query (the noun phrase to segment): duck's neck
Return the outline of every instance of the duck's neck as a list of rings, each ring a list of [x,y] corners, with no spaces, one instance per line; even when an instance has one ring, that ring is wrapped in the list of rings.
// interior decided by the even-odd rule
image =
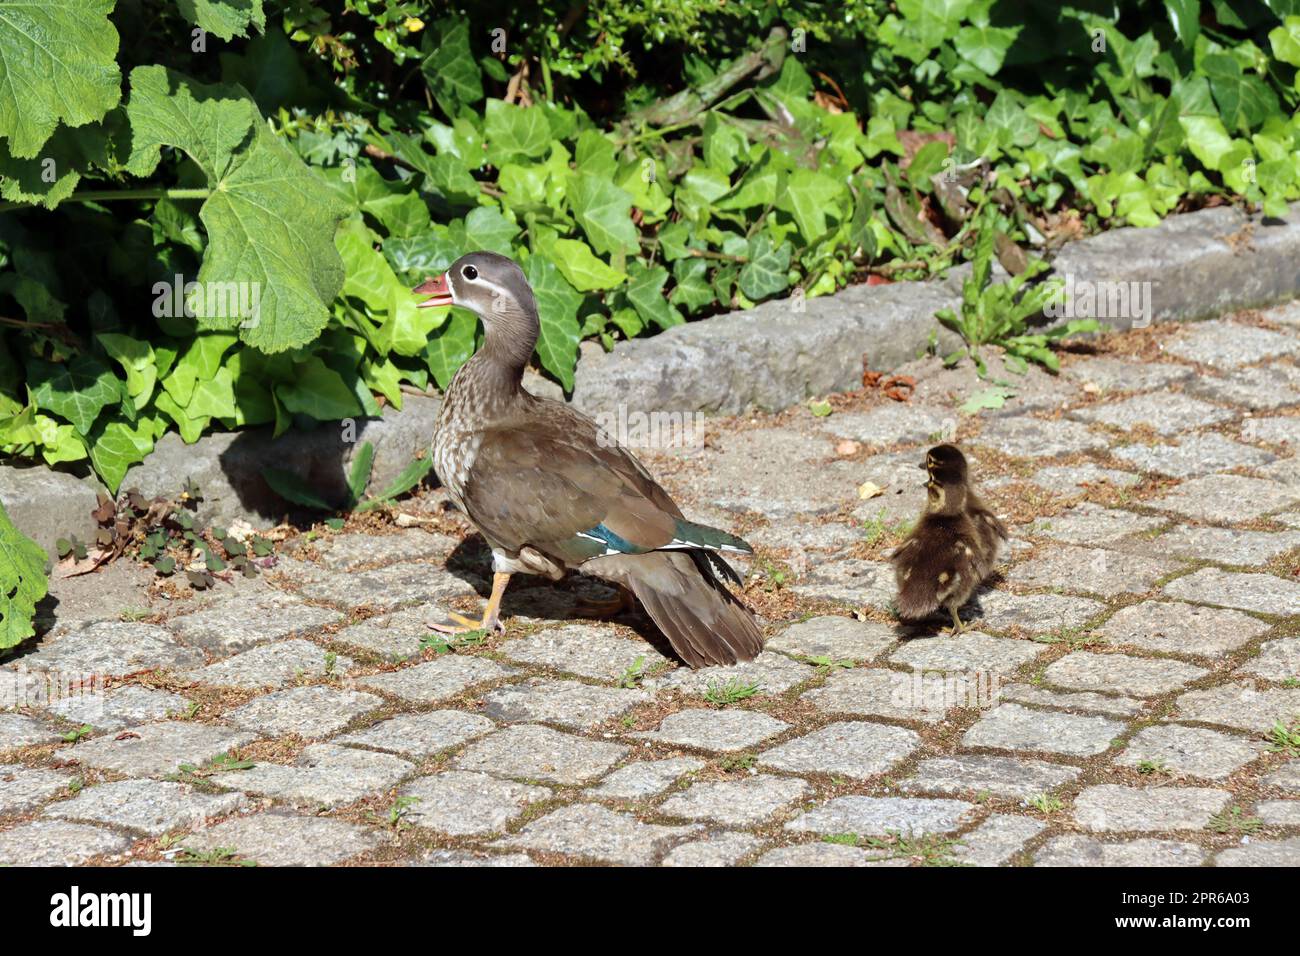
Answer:
[[[932,481],[928,486],[928,500],[927,509],[928,513],[952,517],[961,513],[967,502],[967,489],[964,484],[940,484]]]
[[[539,324],[535,316],[496,316],[490,321],[484,323],[485,329],[484,344],[475,358],[494,366],[502,376],[513,384],[514,390],[519,388],[523,373],[534,352],[539,336]]]
[[[459,391],[487,417],[503,414],[526,394],[521,385],[523,373],[534,352],[539,332],[537,319],[522,315],[494,315],[491,320],[484,322],[485,332],[484,344],[459,372],[452,388]]]

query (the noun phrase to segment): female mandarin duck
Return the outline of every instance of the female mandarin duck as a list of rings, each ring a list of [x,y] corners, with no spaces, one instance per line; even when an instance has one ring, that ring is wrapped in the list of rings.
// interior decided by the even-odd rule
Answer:
[[[512,573],[532,573],[558,580],[575,568],[632,591],[684,661],[695,667],[753,659],[764,641],[753,615],[730,591],[721,578],[740,579],[718,552],[753,553],[749,545],[731,534],[687,521],[675,503],[631,454],[599,430],[595,422],[564,403],[537,397],[521,388],[522,375],[536,345],[541,325],[534,297],[521,269],[509,258],[483,250],[459,258],[444,275],[421,284],[414,292],[431,296],[420,307],[454,304],[475,311],[485,326],[484,346],[458,371],[445,394],[433,440],[433,466],[453,501],[464,511],[491,547],[494,571],[492,592],[480,621],[456,614],[431,626],[446,633],[502,628],[499,617],[502,596]]]

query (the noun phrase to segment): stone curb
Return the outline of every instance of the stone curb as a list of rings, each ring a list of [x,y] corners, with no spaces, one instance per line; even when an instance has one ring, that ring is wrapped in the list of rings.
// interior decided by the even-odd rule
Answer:
[[[858,388],[864,354],[871,368],[886,372],[919,356],[937,333],[940,350],[954,348],[957,339],[933,321],[936,309],[958,306],[963,269],[954,269],[942,280],[874,286],[853,285],[835,295],[803,301],[785,298],[621,344],[611,353],[585,346],[577,368],[573,404],[588,414],[669,412],[735,414],[754,409],[776,411],[818,395]],[[1171,217],[1152,229],[1119,228],[1066,245],[1053,260],[1056,273],[1077,283],[1151,283],[1152,321],[1186,321],[1269,304],[1300,295],[1300,206],[1297,202],[1284,220],[1263,220],[1227,206]],[[434,397],[406,396],[403,410],[381,419],[358,419],[356,443],[345,443],[337,422],[272,440],[267,429],[208,435],[188,447],[174,434],[166,435],[150,458],[129,472],[123,487],[137,487],[147,495],[172,495],[191,477],[205,497],[200,519],[225,525],[239,518],[263,524],[279,519],[287,509],[260,477],[263,467],[274,466],[297,472],[328,498],[342,499],[344,477],[357,447],[369,440],[377,448],[371,491],[383,486],[429,444],[440,402]],[[19,528],[48,548],[68,532],[88,538],[95,530],[89,515],[96,502],[97,482],[42,467],[0,466],[0,499]],[[533,377],[529,386],[540,393],[559,395],[555,384]],[[1130,327],[1131,318],[1098,316],[1116,328]]]

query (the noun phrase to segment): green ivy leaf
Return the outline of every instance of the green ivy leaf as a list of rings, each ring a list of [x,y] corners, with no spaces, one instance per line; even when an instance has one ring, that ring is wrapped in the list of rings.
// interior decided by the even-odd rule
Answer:
[[[1003,149],[1013,146],[1023,147],[1032,144],[1039,135],[1038,124],[1015,100],[1007,90],[1001,90],[987,112],[984,122],[995,135],[997,144]]]
[[[1200,0],[1165,0],[1166,11],[1179,41],[1185,50],[1193,49],[1200,30]]]
[[[555,239],[544,248],[569,283],[577,289],[584,292],[614,288],[628,279],[626,273],[612,268],[594,254],[586,243],[580,240]]]
[[[845,218],[840,207],[847,194],[845,187],[827,174],[800,167],[789,175],[785,193],[777,199],[777,207],[791,214],[805,240],[811,243],[822,236],[827,230],[827,212],[831,213],[840,218]]]
[[[152,346],[148,343],[121,333],[105,333],[97,333],[96,338],[108,355],[122,367],[127,377],[127,391],[137,407],[143,407],[148,401],[156,383],[157,373],[156,360]]]
[[[446,389],[457,370],[474,354],[478,321],[477,316],[465,309],[451,308],[448,318],[430,335],[423,353],[425,361],[439,388]]]
[[[523,159],[540,157],[548,151],[552,139],[550,128],[542,109],[527,108],[496,99],[488,99],[486,106],[484,129],[488,147],[487,156],[488,162],[499,167],[509,162],[517,162]]]
[[[123,421],[114,419],[106,423],[91,436],[89,451],[92,464],[111,492],[115,495],[131,465],[141,462],[154,448],[154,431],[153,422],[142,419],[133,425]]]
[[[1290,65],[1300,67],[1300,16],[1289,15],[1284,19],[1283,24],[1271,30],[1268,35],[1271,48],[1278,59]]]
[[[14,647],[34,634],[32,623],[36,604],[45,597],[48,589],[45,568],[47,557],[43,548],[21,533],[12,523],[2,504],[0,504],[0,649]]]
[[[97,359],[87,354],[79,354],[63,364],[50,364],[38,359],[31,359],[29,366],[29,381],[34,399],[38,407],[52,411],[71,422],[81,435],[88,435],[103,407],[121,402],[124,392],[122,382],[114,376],[111,370]]]
[[[183,409],[192,401],[197,382],[211,380],[222,366],[223,355],[238,341],[233,334],[212,333],[197,335],[162,381],[163,387]]]
[[[960,56],[989,76],[996,75],[1003,64],[1006,53],[1020,32],[1019,28],[1005,28],[993,27],[986,22],[981,25],[968,25],[961,28],[954,37],[954,47]]]
[[[385,196],[366,205],[366,211],[372,214],[380,222],[390,235],[402,237],[414,236],[425,231],[431,223],[430,213],[425,203],[417,193],[399,193]]]
[[[470,105],[482,99],[484,94],[480,69],[473,57],[469,41],[469,17],[447,17],[426,28],[422,51],[426,55],[419,65],[430,90],[448,118],[456,118],[462,105]]]
[[[564,278],[559,269],[542,255],[530,256],[524,266],[525,276],[534,292],[540,317],[541,331],[536,350],[542,366],[558,380],[567,392],[573,389],[580,331],[577,312],[583,298]]]
[[[1179,122],[1186,134],[1188,147],[1196,158],[1209,169],[1222,171],[1224,158],[1233,152],[1233,143],[1222,122],[1217,116],[1194,116],[1179,116]]]
[[[626,292],[628,299],[645,322],[665,329],[684,323],[684,319],[662,293],[670,275],[664,267],[647,268],[638,261],[633,264]]]
[[[773,151],[767,149],[759,160],[748,169],[735,188],[717,201],[717,207],[722,210],[745,209],[771,206],[775,204],[784,184],[785,171]]]
[[[406,284],[399,281],[385,257],[372,247],[372,233],[357,216],[344,223],[336,238],[336,245],[347,267],[347,276],[342,289],[342,294],[363,304],[371,318],[379,322],[379,328],[369,333],[372,343],[383,355],[392,352],[407,356],[419,355],[440,319],[439,310],[419,309]]]
[[[1280,108],[1278,98],[1271,88],[1255,74],[1244,72],[1242,66],[1234,57],[1226,55],[1211,55],[1202,58],[1201,69],[1209,79],[1214,98],[1220,109],[1223,121],[1228,128],[1246,131],[1259,126],[1270,116],[1276,114]]]
[[[396,271],[420,279],[441,274],[463,253],[464,248],[456,236],[446,229],[436,226],[424,234],[406,238],[390,237],[383,242],[383,255]],[[351,267],[349,263],[349,280],[351,276]],[[344,293],[348,289],[345,282]]]
[[[493,251],[503,255],[512,255],[512,241],[519,232],[519,228],[502,214],[500,210],[494,206],[480,206],[469,212],[463,221],[464,239],[465,244],[461,254],[468,251],[483,250]]]
[[[675,287],[670,297],[671,302],[682,307],[690,314],[714,303],[714,294],[707,280],[708,262],[704,258],[688,256],[679,259],[674,263],[673,272]]]
[[[789,285],[788,272],[794,247],[787,241],[774,249],[768,236],[761,234],[750,239],[748,261],[741,270],[739,280],[740,291],[748,298],[754,301],[760,301],[784,291]]]
[[[307,415],[319,421],[330,421],[361,415],[362,409],[353,390],[336,371],[330,368],[317,356],[312,356],[296,367],[293,381],[278,384],[275,389],[276,396],[288,411]]]
[[[918,39],[927,52],[955,35],[970,6],[971,0],[898,0],[897,9],[915,30]]]
[[[635,252],[639,247],[638,232],[630,217],[632,196],[609,181],[590,174],[581,173],[574,176],[568,192],[568,201],[575,217],[582,227],[595,251],[603,255]]]
[[[19,159],[36,157],[61,121],[74,128],[99,120],[120,101],[121,76],[116,61],[119,37],[109,18],[116,0],[0,0],[0,137],[7,137],[10,155]]]

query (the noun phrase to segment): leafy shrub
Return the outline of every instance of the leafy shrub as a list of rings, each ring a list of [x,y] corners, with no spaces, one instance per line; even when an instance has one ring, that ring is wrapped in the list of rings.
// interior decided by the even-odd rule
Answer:
[[[1149,226],[1171,211],[1245,199],[1276,216],[1300,193],[1296,119],[1300,11],[1292,0],[1015,4],[999,0],[660,2],[426,4],[396,0],[51,0],[39,5],[0,0],[0,69],[15,82],[0,85],[0,432],[0,454],[94,470],[112,490],[169,430],[192,442],[207,430],[375,415],[402,404],[404,390],[443,386],[476,345],[474,318],[452,308],[417,310],[408,288],[470,249],[487,248],[517,257],[537,291],[543,324],[538,363],[567,389],[582,338],[612,343],[793,291],[820,296],[867,272],[918,278],[971,256],[980,222],[1043,252],[1113,220]]]

